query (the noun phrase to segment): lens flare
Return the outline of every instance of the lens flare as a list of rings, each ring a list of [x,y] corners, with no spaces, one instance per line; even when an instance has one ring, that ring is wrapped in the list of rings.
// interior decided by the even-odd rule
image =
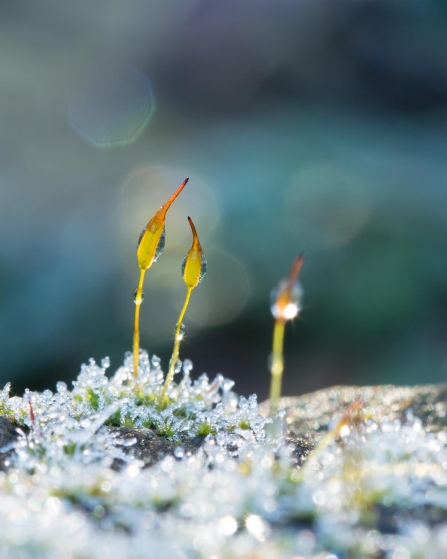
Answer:
[[[91,74],[84,87],[76,91],[69,92],[67,100],[67,114],[70,125],[79,135],[92,145],[99,148],[110,148],[124,146],[132,143],[139,137],[150,121],[155,111],[155,102],[153,90],[148,77],[142,72],[136,68],[125,66],[126,67],[107,69],[97,68]]]

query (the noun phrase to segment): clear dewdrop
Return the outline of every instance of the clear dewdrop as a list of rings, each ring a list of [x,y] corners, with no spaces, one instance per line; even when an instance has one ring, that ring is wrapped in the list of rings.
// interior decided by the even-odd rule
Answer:
[[[135,289],[134,293],[133,294],[134,303],[136,304],[140,304],[144,301],[145,295],[144,291],[142,289],[140,296],[138,296],[138,289]]]
[[[186,329],[185,325],[182,323],[178,332],[177,334],[177,327],[175,328],[174,337],[175,335],[177,339],[181,341],[184,338]]]
[[[272,315],[275,319],[290,320],[294,319],[298,315],[302,308],[302,301],[304,293],[301,283],[297,281],[291,286],[288,278],[281,281],[276,288],[273,289],[270,296],[270,307]]]

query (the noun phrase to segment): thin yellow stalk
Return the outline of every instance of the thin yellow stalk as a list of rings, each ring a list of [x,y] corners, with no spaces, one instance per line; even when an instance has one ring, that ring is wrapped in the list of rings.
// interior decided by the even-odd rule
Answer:
[[[271,369],[270,405],[270,414],[273,415],[277,412],[281,391],[282,377],[284,365],[283,360],[283,349],[285,325],[286,321],[282,317],[275,320],[273,335],[273,343]]]
[[[133,349],[133,373],[135,380],[138,376],[139,356],[140,336],[139,325],[139,321],[140,307],[142,302],[143,296],[143,285],[146,269],[140,269],[140,273],[138,285],[135,294],[135,309],[134,326]]]
[[[174,346],[169,369],[160,397],[158,407],[160,412],[163,408],[167,396],[167,391],[173,379],[175,368],[178,360],[180,344],[182,338],[181,331],[184,316],[188,306],[193,287],[188,286],[184,303],[182,308],[176,325]]]

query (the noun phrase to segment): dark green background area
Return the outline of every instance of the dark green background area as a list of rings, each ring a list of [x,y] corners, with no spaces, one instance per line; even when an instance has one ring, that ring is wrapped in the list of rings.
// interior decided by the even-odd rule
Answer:
[[[300,251],[307,255],[301,278],[305,294],[301,316],[287,328],[284,393],[296,394],[339,383],[419,383],[445,381],[447,370],[447,15],[446,2],[419,0],[249,0],[245,1],[81,0],[74,2],[13,0],[0,5],[0,382],[12,381],[14,390],[52,388],[57,380],[74,380],[82,362],[110,355],[114,371],[132,345],[133,293],[137,281],[136,240],[146,222],[187,174],[191,181],[168,215],[165,252],[146,276],[146,296],[142,309],[142,345],[168,362],[175,323],[184,292],[179,266],[191,243],[186,214],[194,218],[209,264],[208,275],[193,294],[180,355],[194,360],[194,374],[219,372],[236,380],[238,392],[266,397],[269,383],[267,367],[272,331],[268,295]]]

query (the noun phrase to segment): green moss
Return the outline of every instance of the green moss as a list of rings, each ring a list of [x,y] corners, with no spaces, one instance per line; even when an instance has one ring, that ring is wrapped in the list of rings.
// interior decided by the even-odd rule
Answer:
[[[120,410],[117,410],[114,414],[109,417],[105,423],[106,426],[120,427],[121,425],[121,417]]]
[[[178,408],[173,411],[173,415],[176,417],[181,418],[185,418],[189,415],[188,414],[185,408]]]
[[[23,410],[19,410],[18,413],[19,417],[17,417],[17,412],[15,415],[11,408],[2,400],[0,403],[0,416],[6,417],[12,422],[18,425],[22,426],[25,424],[25,420],[28,416],[27,411]]]
[[[132,428],[135,426],[135,422],[128,413],[127,413],[125,417],[121,419],[121,423],[120,426],[127,428]]]
[[[202,436],[206,436],[210,434],[211,434],[215,435],[217,432],[216,428],[206,423],[203,424],[198,426],[197,431],[197,435]]]
[[[99,395],[90,388],[88,388],[86,396],[88,401],[93,410],[97,411],[99,408]]]
[[[163,423],[165,424],[157,425],[155,428],[156,433],[160,436],[163,436],[169,438],[174,436],[175,432],[172,427],[173,426],[169,423]]]
[[[70,456],[73,455],[76,449],[76,443],[72,443],[64,445],[63,449],[65,454],[70,455]]]
[[[135,402],[137,406],[154,406],[158,403],[158,399],[154,393],[152,391],[148,394],[138,396]]]

